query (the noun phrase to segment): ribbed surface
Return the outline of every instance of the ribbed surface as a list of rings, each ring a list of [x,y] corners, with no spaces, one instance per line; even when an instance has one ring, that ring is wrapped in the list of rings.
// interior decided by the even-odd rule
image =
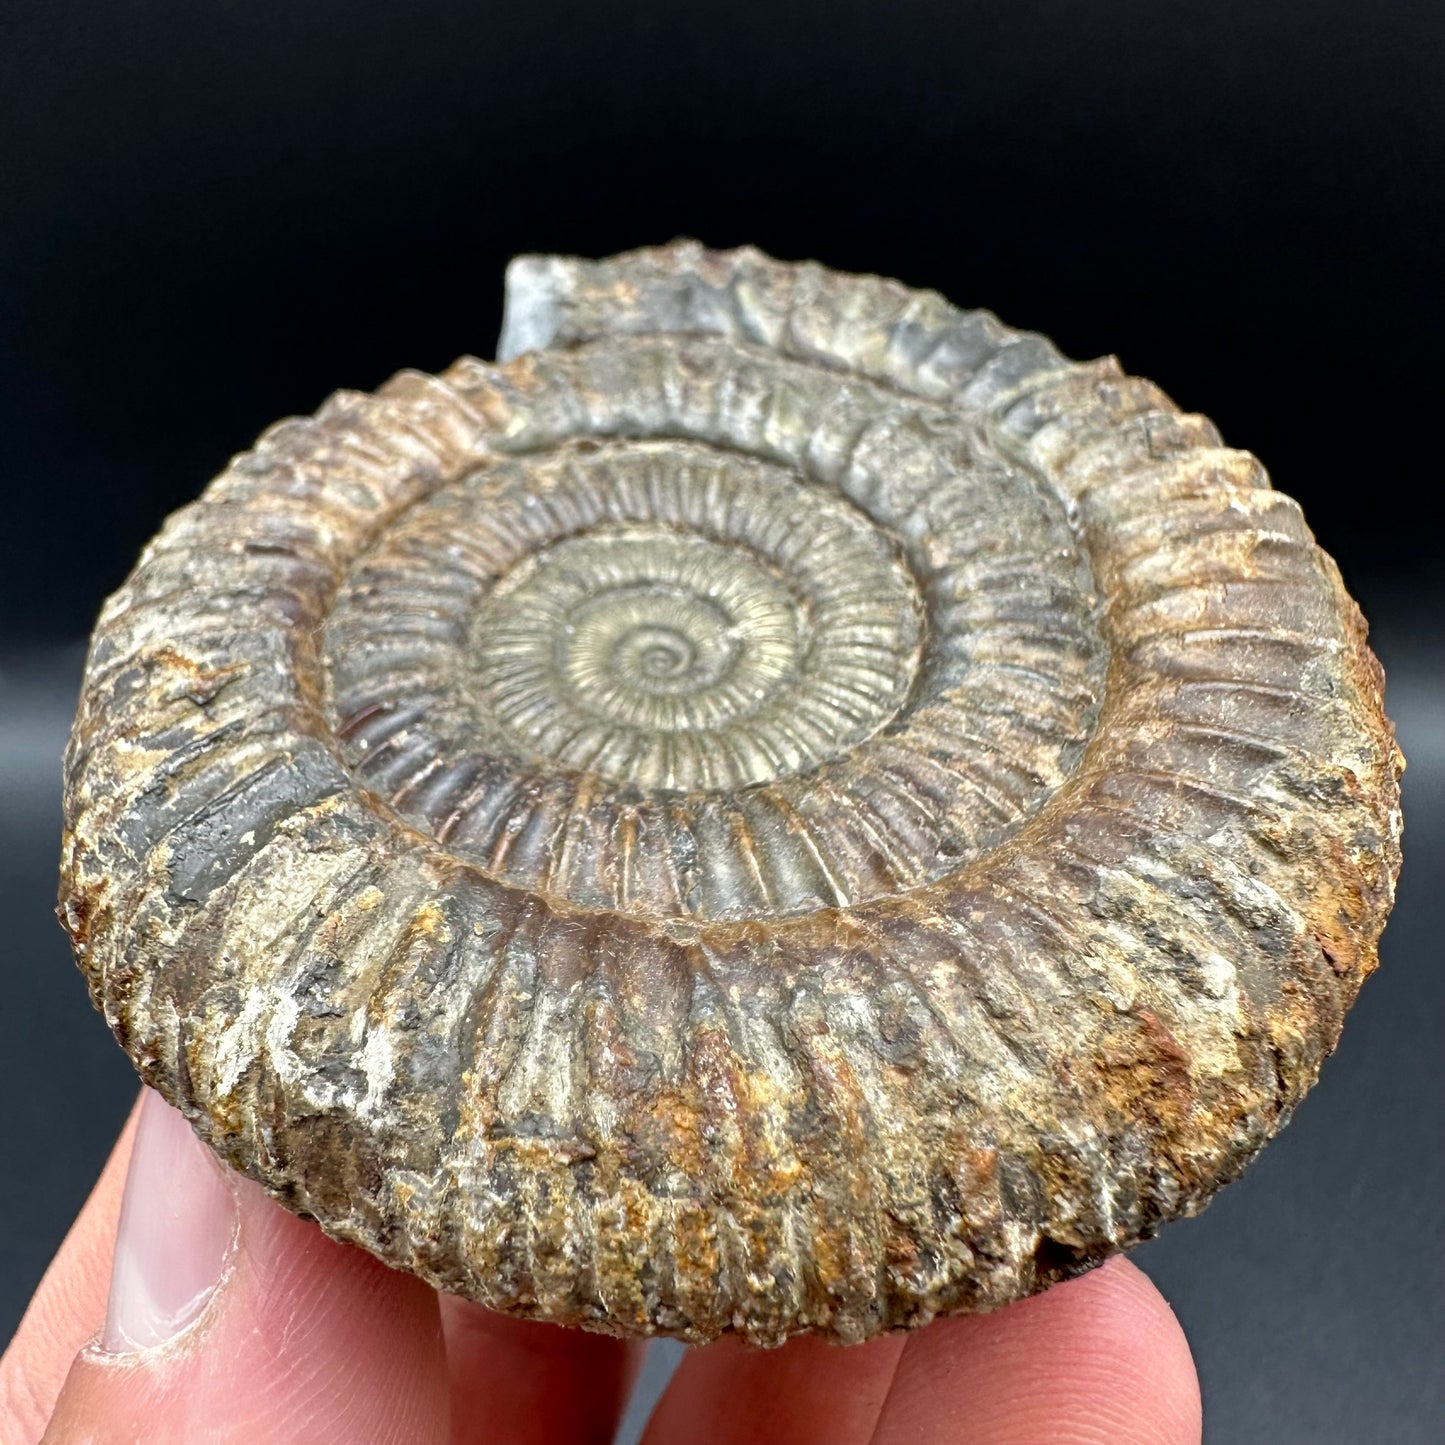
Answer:
[[[895,283],[683,244],[594,263],[526,257],[512,267],[501,366],[464,359],[440,379],[405,372],[372,397],[340,393],[312,420],[283,422],[167,526],[101,617],[69,756],[62,912],[98,1001],[136,1063],[229,1159],[328,1228],[441,1285],[518,1313],[619,1332],[776,1340],[803,1329],[845,1340],[1019,1297],[1144,1238],[1234,1177],[1309,1088],[1373,959],[1398,870],[1398,759],[1361,620],[1290,500],[1271,490],[1259,464],[1111,362],[1069,364],[1047,342]]]
[[[574,429],[509,439],[526,457],[473,471],[406,514],[349,574],[326,634],[335,730],[360,778],[454,850],[509,881],[583,904],[656,916],[769,917],[855,903],[948,873],[1007,836],[1067,774],[1089,732],[1104,666],[1089,575],[1060,506],[940,413],[854,381],[846,410],[838,406],[836,378],[697,340],[681,350],[648,344],[553,359],[534,377],[533,412],[587,418]],[[627,413],[656,414],[655,429],[687,440],[626,442]],[[579,437],[610,439],[599,450],[576,451]],[[791,463],[789,470],[755,461],[758,453]]]

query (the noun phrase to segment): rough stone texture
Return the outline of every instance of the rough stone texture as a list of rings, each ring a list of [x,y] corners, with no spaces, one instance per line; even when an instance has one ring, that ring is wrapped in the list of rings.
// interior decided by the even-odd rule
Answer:
[[[99,1007],[139,1069],[226,1159],[335,1235],[494,1309],[612,1332],[775,1342],[802,1330],[849,1342],[951,1311],[990,1309],[1074,1274],[1203,1206],[1279,1128],[1313,1081],[1375,956],[1399,864],[1398,756],[1361,617],[1290,499],[1271,489],[1260,463],[1110,360],[1074,365],[1043,340],[895,283],[682,243],[598,262],[525,257],[512,264],[500,363],[463,359],[440,378],[410,372],[273,428],[156,537],[97,625],[68,761],[61,915]]]

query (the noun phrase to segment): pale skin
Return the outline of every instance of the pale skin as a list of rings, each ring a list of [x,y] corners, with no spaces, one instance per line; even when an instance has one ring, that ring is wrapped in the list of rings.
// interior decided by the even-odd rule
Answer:
[[[640,1360],[641,1346],[583,1332],[511,1320],[445,1295],[292,1217],[246,1180],[193,1175],[204,1189],[234,1191],[234,1225],[219,1280],[173,1337],[142,1349],[107,1350],[114,1343],[116,1234],[139,1117],[147,1132],[170,1128],[167,1186],[185,1194],[186,1171],[216,1171],[213,1161],[157,1100],[133,1112],[98,1182],[45,1276],[0,1366],[0,1445],[608,1445]],[[846,1349],[799,1338],[778,1350],[752,1350],[730,1339],[688,1352],[652,1419],[644,1445],[1199,1445],[1200,1395],[1189,1346],[1168,1304],[1138,1268],[1123,1260],[990,1316],[946,1320]],[[138,1167],[126,1213],[137,1219],[153,1204]]]

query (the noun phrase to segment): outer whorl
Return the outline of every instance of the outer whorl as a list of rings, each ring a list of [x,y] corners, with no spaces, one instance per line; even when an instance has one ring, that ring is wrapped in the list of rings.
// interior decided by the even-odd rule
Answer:
[[[178,1105],[213,1148],[295,1210],[437,1285],[512,1313],[619,1333],[778,1340],[805,1329],[846,1341],[1038,1291],[1196,1211],[1277,1131],[1314,1079],[1376,954],[1399,863],[1398,756],[1361,617],[1290,499],[1271,489],[1260,464],[1111,360],[1075,365],[1045,341],[894,282],[680,244],[597,262],[523,257],[511,266],[500,363],[464,359],[439,378],[410,372],[275,427],[164,528],[101,615],[68,757],[61,913],[98,1005],[145,1079]]]

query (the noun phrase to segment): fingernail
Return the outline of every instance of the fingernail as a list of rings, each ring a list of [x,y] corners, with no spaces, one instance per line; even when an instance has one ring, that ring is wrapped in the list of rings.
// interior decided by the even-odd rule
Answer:
[[[172,1338],[198,1316],[217,1287],[236,1234],[238,1211],[236,1196],[222,1168],[194,1134],[183,1116],[150,1089],[143,1098],[120,1212],[106,1319],[100,1347],[114,1354],[153,1348]]]

